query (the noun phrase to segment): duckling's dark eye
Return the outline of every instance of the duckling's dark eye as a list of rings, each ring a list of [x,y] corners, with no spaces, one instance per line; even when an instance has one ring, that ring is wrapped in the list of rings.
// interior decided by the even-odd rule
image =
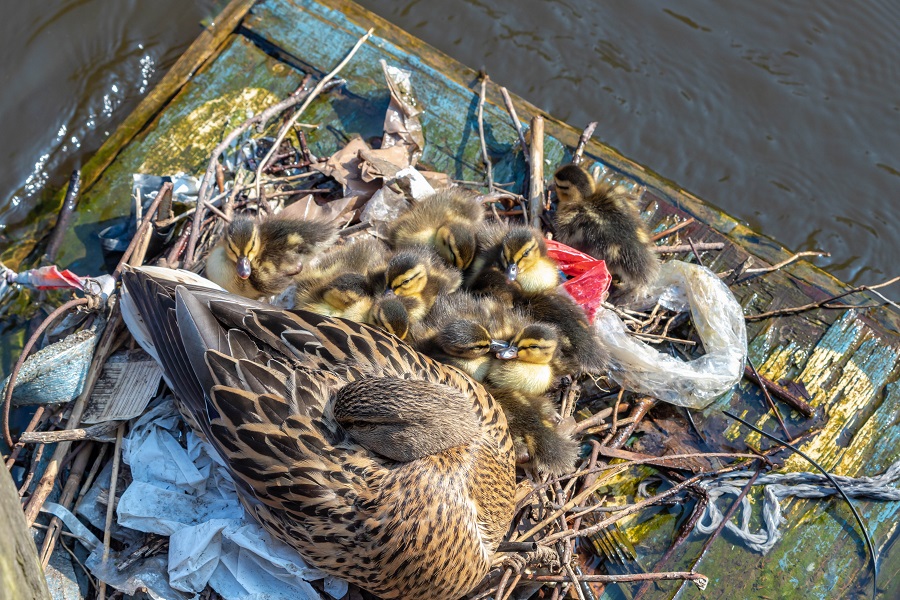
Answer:
[[[412,281],[413,278],[411,277],[406,279],[401,283],[401,286],[404,286],[408,284]]]
[[[522,254],[522,258],[524,258],[528,257],[531,251],[531,249],[528,250],[527,250]]]

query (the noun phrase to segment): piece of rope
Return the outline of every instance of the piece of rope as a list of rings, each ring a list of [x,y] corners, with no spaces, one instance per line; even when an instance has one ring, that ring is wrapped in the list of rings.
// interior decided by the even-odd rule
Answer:
[[[751,506],[750,499],[746,496],[742,499],[740,523],[728,522],[725,527],[753,550],[764,554],[771,550],[783,535],[779,527],[787,522],[782,515],[780,501],[787,497],[808,498],[824,498],[838,493],[823,475],[807,472],[797,473],[776,473],[760,476],[753,485],[764,485],[763,524],[757,533],[750,531]],[[832,475],[849,497],[879,501],[900,501],[900,489],[894,487],[900,478],[900,461],[893,463],[882,475],[871,477],[851,477]],[[723,520],[723,514],[716,502],[719,497],[727,495],[738,496],[750,477],[745,473],[732,473],[700,484],[709,493],[709,502],[696,527],[701,533],[708,534],[715,530]]]

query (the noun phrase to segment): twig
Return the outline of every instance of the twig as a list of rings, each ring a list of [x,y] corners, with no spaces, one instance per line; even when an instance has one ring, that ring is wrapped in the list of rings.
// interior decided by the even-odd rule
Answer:
[[[76,298],[65,303],[50,313],[38,327],[26,343],[15,364],[9,378],[5,392],[2,423],[3,437],[8,447],[12,449],[14,444],[9,429],[9,418],[12,399],[17,377],[26,359],[44,331],[61,315],[76,307],[89,303],[89,298]]]
[[[49,444],[64,441],[97,440],[101,439],[116,429],[119,424],[115,421],[111,421],[102,423],[83,429],[70,429],[57,431],[43,432],[25,432],[19,437],[19,441],[26,444],[33,443]]]
[[[578,576],[575,573],[571,565],[567,561],[565,564],[565,570],[569,579],[572,583],[575,588],[579,600],[586,600],[582,589],[581,588],[581,583]]]
[[[703,261],[701,256],[698,250],[697,245],[689,236],[688,240],[688,244],[697,261],[700,266],[706,266]]]
[[[668,246],[657,246],[650,248],[657,253],[673,253],[690,252],[694,250],[720,250],[724,249],[725,245],[723,242],[713,242],[709,243],[700,243],[694,244],[694,248],[687,244]]]
[[[255,182],[257,197],[261,199],[260,186],[263,170],[296,122],[306,109],[325,87],[344,67],[373,33],[374,29],[370,28],[356,43],[340,63],[320,80],[307,96],[302,105],[293,113],[291,117],[280,129],[272,145],[264,157],[259,163],[255,175]]]
[[[45,418],[45,405],[40,405],[36,410],[31,420],[24,431],[28,432],[36,430],[43,422]],[[17,441],[9,457],[6,460],[6,465],[8,469],[11,469],[18,457],[18,456],[25,445]]]
[[[585,128],[582,133],[577,144],[573,157],[573,163],[579,165],[583,160],[583,154],[586,143],[592,136],[598,124],[597,122],[590,122]]]
[[[501,94],[503,97],[506,109],[511,118],[514,127],[517,133],[524,158],[527,166],[530,166],[530,159],[528,147],[526,143],[523,130],[512,101],[510,95],[505,87],[500,87]]]
[[[102,465],[108,449],[108,444],[102,444],[99,451],[89,472],[82,485],[82,488],[74,504],[75,513],[77,511],[84,497],[85,497],[94,481]]]
[[[685,339],[673,338],[666,335],[654,334],[636,331],[627,330],[627,333],[636,337],[641,337],[653,340],[664,341],[670,341],[670,342],[688,345],[696,345],[695,341]]]
[[[795,253],[790,257],[770,267],[756,268],[749,268],[744,271],[745,274],[759,274],[766,273],[778,270],[804,257],[812,256],[821,257],[830,257],[831,253],[820,251],[805,251],[803,252]]]
[[[507,567],[496,589],[495,596],[497,598],[502,598],[504,594],[504,591],[509,580],[513,572],[513,568]]]
[[[695,218],[691,217],[665,230],[651,236],[651,242],[656,242],[679,231],[695,222]]]
[[[642,581],[653,581],[684,580],[696,582],[704,587],[708,581],[707,577],[699,573],[691,572],[663,572],[661,573],[646,573],[611,575],[603,575],[597,574],[580,576],[580,580],[586,582],[611,583],[624,583]],[[530,581],[547,582],[567,582],[568,576],[552,575],[526,575],[522,578]]]
[[[791,439],[793,437],[788,429],[769,392],[769,390],[766,385],[759,383],[759,386],[769,407],[773,412],[781,428],[787,439]],[[747,360],[747,365],[751,370],[756,381],[759,382],[760,376],[752,361],[748,355]]]
[[[157,195],[152,202],[139,227],[113,273],[113,276],[117,281],[120,276],[124,265],[130,261],[134,254],[142,262],[144,253],[140,252],[139,245],[143,246],[143,252],[145,252],[144,238],[149,234],[153,221],[154,216],[159,206],[166,196],[171,194],[173,186],[171,182],[164,182]],[[137,249],[138,254],[135,253]]]
[[[198,193],[198,204],[193,217],[192,229],[185,254],[184,268],[189,269],[193,264],[195,251],[205,211],[201,201],[208,201],[211,195],[210,188],[215,175],[219,159],[237,138],[255,125],[267,122],[276,115],[308,98],[309,93],[303,94],[302,87],[284,100],[269,107],[258,114],[247,119],[225,137],[213,150],[206,170],[201,181]]]
[[[44,261],[49,264],[55,263],[58,251],[78,203],[81,180],[80,175],[80,171],[77,169],[71,174],[66,195],[47,245]]]
[[[107,507],[103,540],[102,564],[106,564],[109,558],[109,554],[111,537],[111,526],[116,502],[115,500],[122,441],[125,423],[122,423],[118,426],[114,450],[111,477],[107,502]],[[98,600],[105,600],[106,585],[104,581],[101,581],[98,593]]]
[[[749,322],[760,320],[771,317],[792,315],[820,308],[835,309],[847,309],[858,308],[851,305],[832,305],[831,303],[852,294],[867,291],[873,291],[890,285],[900,280],[899,276],[882,283],[874,285],[865,285],[857,286],[839,294],[830,297],[820,301],[811,303],[796,307],[779,309],[753,315],[745,315],[745,320]]]
[[[486,73],[482,75],[481,80],[477,114],[477,119],[479,135],[481,147],[482,161],[486,171],[486,178],[488,190],[492,192],[494,187],[491,161],[487,153],[486,143],[484,130],[483,109],[485,100],[486,86],[489,77]]]
[[[544,183],[543,163],[544,159],[543,143],[544,139],[544,122],[542,116],[538,115],[532,118],[531,125],[531,143],[529,164],[530,168],[529,187],[529,211],[531,219],[531,227],[540,228],[540,219],[543,207]]]
[[[69,476],[64,486],[58,502],[62,507],[71,508],[75,498],[92,450],[92,444],[85,444],[79,451],[72,465]],[[40,558],[42,567],[46,568],[62,527],[60,519],[54,516],[51,520],[41,548]]]

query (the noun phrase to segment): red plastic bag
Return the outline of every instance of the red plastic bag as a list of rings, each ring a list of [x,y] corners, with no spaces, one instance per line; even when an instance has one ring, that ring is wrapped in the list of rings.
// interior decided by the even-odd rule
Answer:
[[[606,267],[605,262],[553,240],[546,240],[549,257],[557,262],[561,271],[571,278],[562,284],[564,289],[583,307],[591,322],[600,304],[607,299],[612,277]]]

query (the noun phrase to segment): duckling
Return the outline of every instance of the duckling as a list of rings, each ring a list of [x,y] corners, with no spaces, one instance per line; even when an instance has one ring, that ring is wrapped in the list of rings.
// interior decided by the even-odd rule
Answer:
[[[503,409],[515,447],[517,463],[529,465],[540,474],[562,475],[573,470],[580,451],[580,444],[559,429],[560,418],[549,399],[545,396],[529,394],[513,389],[487,386],[488,390]]]
[[[541,293],[518,296],[516,303],[532,319],[552,324],[556,328],[559,335],[559,353],[561,358],[572,366],[575,374],[579,371],[590,373],[598,372],[603,368],[602,351],[598,340],[583,308],[563,290],[558,289]]]
[[[660,263],[651,247],[650,238],[635,208],[630,204],[626,195],[618,192],[609,185],[598,185],[590,174],[582,168],[573,164],[568,164],[560,168],[553,176],[559,201],[555,218],[557,239],[561,242],[605,261],[610,272],[618,279],[617,296],[638,295],[656,278]]]
[[[374,299],[374,293],[369,278],[362,274],[356,273],[344,273],[322,283],[297,292],[295,307],[319,314],[340,317],[359,322],[367,322]]]
[[[497,548],[509,528],[515,508],[515,452],[502,409],[483,387],[458,371],[418,353],[398,339],[366,325],[303,311],[287,311],[222,292],[177,282],[140,270],[124,272],[123,310],[135,336],[151,355],[158,356],[165,378],[176,394],[182,411],[227,468],[248,515],[318,569],[352,583],[381,598],[459,598],[473,589],[488,572]]]
[[[397,218],[391,225],[387,233],[387,239],[394,248],[404,248],[417,245],[431,246],[447,263],[459,269],[464,269],[469,266],[475,256],[477,245],[475,230],[483,222],[484,209],[475,194],[457,187],[438,191],[433,195],[423,199]]]
[[[479,297],[460,291],[450,295],[438,298],[429,315],[418,328],[415,336],[417,349],[436,359],[459,368],[478,381],[482,381],[488,372],[497,352],[504,350],[509,346],[507,339],[524,325],[525,317],[517,310],[504,306],[490,298]]]
[[[390,252],[384,243],[374,238],[364,238],[336,247],[310,261],[306,269],[294,278],[293,301],[286,304],[291,307],[301,308],[322,314],[347,318],[358,321],[366,321],[369,309],[375,300],[376,290],[380,285]]]
[[[386,291],[391,291],[397,295],[414,299],[407,307],[410,321],[417,322],[424,318],[431,309],[438,297],[456,292],[461,283],[461,274],[456,269],[446,266],[441,259],[428,248],[419,246],[404,249],[394,254],[388,263],[385,274]]]
[[[288,218],[270,217],[260,221],[241,215],[234,218],[228,225],[218,245],[211,251],[206,264],[206,275],[213,281],[230,292],[254,299],[273,296],[282,292],[289,286],[294,276],[301,272],[305,261],[315,253],[323,251],[333,243],[336,237],[335,227],[331,223]]]
[[[553,289],[559,285],[560,279],[558,268],[555,262],[548,257],[546,242],[538,229],[524,226],[517,226],[510,228],[494,226],[481,227],[482,246],[478,256],[466,274],[467,288],[484,292],[491,289],[499,293],[506,287],[500,278],[501,273],[510,282],[515,282],[524,293],[535,293]]]
[[[411,333],[411,326],[408,308],[412,308],[418,303],[414,298],[398,296],[392,293],[385,293],[375,300],[370,310],[369,317],[365,322],[381,329],[411,343],[415,343],[414,337]]]
[[[559,355],[559,334],[554,327],[546,323],[535,323],[525,327],[511,340],[508,348],[497,353],[497,358],[503,359],[492,364],[484,381],[494,387],[517,390],[530,394],[542,395],[549,390],[559,376],[572,372],[572,365]]]

